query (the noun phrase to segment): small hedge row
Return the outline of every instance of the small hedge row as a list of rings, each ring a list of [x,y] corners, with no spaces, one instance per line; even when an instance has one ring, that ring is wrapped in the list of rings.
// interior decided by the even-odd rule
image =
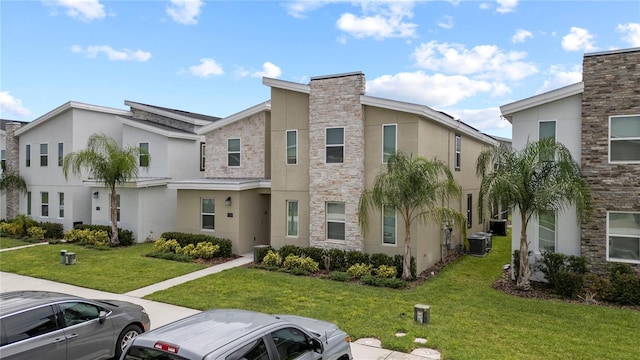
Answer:
[[[25,236],[34,241],[41,241],[47,239],[62,239],[64,235],[64,229],[62,224],[49,222],[38,222],[28,218],[27,222],[21,221],[0,221],[0,235],[5,236],[21,238]],[[32,230],[32,233],[36,233],[36,236],[32,236],[28,231],[32,228],[38,228],[42,230]]]
[[[118,238],[121,246],[128,246],[134,244],[134,236],[132,231],[124,229],[118,228]],[[110,225],[102,225],[80,224],[74,225],[74,229],[83,230],[93,230],[106,231],[109,238],[111,238],[112,231]]]
[[[215,256],[218,257],[228,257],[232,256],[232,242],[228,239],[223,239],[212,236],[201,234],[196,234],[177,232],[166,232],[161,235],[161,238],[168,239],[175,239],[182,248],[190,244],[197,246],[198,243],[203,242],[208,242],[213,244],[219,246],[219,250]]]
[[[325,249],[314,247],[300,247],[293,245],[285,245],[276,251],[272,246],[256,249],[256,255],[258,263],[262,263],[265,256],[271,250],[277,253],[282,259],[286,259],[288,255],[293,255],[301,257],[308,257],[319,264],[319,269],[330,271],[347,272],[350,267],[358,264],[371,265],[372,269],[376,269],[383,266],[395,268],[396,272],[396,277],[401,277],[403,268],[403,255],[390,256],[382,253],[375,253],[370,255],[359,251],[334,249]],[[411,272],[412,278],[416,279],[416,265],[415,258],[411,257]]]

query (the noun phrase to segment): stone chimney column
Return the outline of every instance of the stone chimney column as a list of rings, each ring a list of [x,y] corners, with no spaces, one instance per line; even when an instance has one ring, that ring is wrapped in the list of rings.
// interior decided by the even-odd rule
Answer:
[[[8,174],[12,174],[19,175],[19,138],[15,135],[15,131],[21,127],[21,123],[8,123],[6,126],[6,157],[5,164],[6,162],[5,172]],[[8,219],[13,219],[19,214],[20,192],[18,189],[9,189],[5,192],[6,196],[6,213]]]

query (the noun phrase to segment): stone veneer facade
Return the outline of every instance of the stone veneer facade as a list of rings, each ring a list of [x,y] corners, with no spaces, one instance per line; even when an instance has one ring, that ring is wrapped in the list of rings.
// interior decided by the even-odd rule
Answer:
[[[266,161],[265,157],[266,145],[265,141],[266,131],[266,114],[264,111],[231,124],[209,132],[206,136],[205,177],[210,178],[266,178],[267,176],[265,165]],[[228,167],[227,140],[231,138],[240,138],[241,158],[239,167]]]
[[[582,98],[582,171],[592,191],[594,206],[594,213],[591,220],[583,223],[581,250],[583,256],[587,258],[596,270],[602,271],[607,262],[606,254],[607,240],[607,211],[629,211],[640,212],[640,163],[625,164],[609,163],[609,117],[616,115],[640,115],[640,48],[633,49],[585,55],[583,62],[583,74],[584,90]],[[640,272],[640,265],[635,265],[636,270]]]
[[[186,132],[195,133],[198,127],[199,126],[182,121],[138,109],[131,107],[132,117],[135,119],[144,120],[167,126],[175,128]]]
[[[365,91],[365,76],[360,72],[322,77],[313,77],[310,82],[309,109],[309,182],[310,210],[309,241],[311,247],[332,248],[363,251],[363,239],[358,223],[358,200],[364,188],[364,112],[359,98]],[[325,228],[326,210],[326,202],[345,202],[345,241],[335,241],[327,240]],[[331,127],[344,127],[344,163],[327,163],[325,157],[325,130]]]
[[[5,130],[6,140],[6,172],[9,173],[19,174],[19,138],[15,135],[15,131],[21,127],[21,123],[8,123]],[[6,214],[8,219],[15,218],[19,213],[20,191],[16,189],[11,189],[6,192]]]

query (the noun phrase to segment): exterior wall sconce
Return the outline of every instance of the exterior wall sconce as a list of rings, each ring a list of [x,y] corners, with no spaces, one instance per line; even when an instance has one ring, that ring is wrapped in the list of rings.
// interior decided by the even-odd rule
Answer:
[[[95,192],[93,192],[93,198],[95,199],[99,198],[99,192],[97,191]]]
[[[226,206],[231,206],[232,203],[231,198],[230,196],[226,198],[225,203]]]

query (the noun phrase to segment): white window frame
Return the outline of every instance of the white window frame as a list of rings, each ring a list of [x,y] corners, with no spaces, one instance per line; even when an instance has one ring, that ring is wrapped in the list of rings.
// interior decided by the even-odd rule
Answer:
[[[286,237],[299,237],[299,220],[300,216],[299,200],[286,200],[286,209],[287,225],[286,223],[287,228],[286,233],[287,231]],[[297,207],[295,208],[296,212],[295,215],[292,215],[291,211],[293,203]],[[292,226],[295,226],[295,231],[293,231]]]
[[[615,115],[609,116],[609,122],[608,145],[608,155],[609,163],[616,163],[635,164],[640,163],[640,157],[636,160],[612,160],[611,155],[611,145],[612,141],[622,140],[625,141],[636,141],[640,142],[640,137],[624,137],[620,138],[612,139],[611,135],[612,125],[612,121],[617,118],[634,117],[638,118],[638,121],[640,121],[640,114],[636,114],[634,115]]]
[[[297,165],[298,163],[298,130],[286,130],[285,148],[285,161],[286,165]],[[295,148],[295,155],[294,162],[290,163],[289,160],[289,152],[290,148]],[[295,137],[295,144],[291,145],[290,143],[289,145],[289,133],[293,133]]]
[[[554,227],[555,228],[551,229],[542,225],[542,222],[540,216],[538,216],[538,252],[541,253],[544,251],[550,251],[545,249],[541,248],[540,235],[541,229],[546,229],[544,230],[552,231],[554,236],[553,243],[553,250],[550,252],[554,252],[554,253],[558,251],[558,245],[557,241],[558,237],[557,238],[558,232],[558,218],[557,213],[553,212],[550,213],[553,213],[554,225]]]
[[[40,192],[41,196],[41,209],[40,216],[43,217],[49,217],[49,193],[47,192]],[[45,211],[44,211],[46,208],[46,216],[44,213]],[[46,195],[46,203],[45,200],[45,193]]]
[[[58,218],[64,218],[64,210],[65,196],[64,192],[58,192]]]
[[[27,206],[26,213],[26,214],[31,216],[32,214],[32,193],[33,192],[29,191],[27,193],[27,201],[26,208]]]
[[[397,152],[397,137],[398,133],[397,128],[397,124],[383,124],[382,127],[382,142],[381,140],[382,148],[382,162],[383,164],[387,164],[390,156]],[[394,130],[394,141],[393,152],[389,153],[385,151],[385,130],[391,128],[395,129]]]
[[[640,253],[638,260],[611,257],[610,251],[611,241],[610,237],[613,236],[617,237],[630,238],[636,238],[640,243],[640,224],[638,224],[638,228],[639,232],[638,235],[628,234],[612,234],[610,230],[610,216],[612,213],[623,214],[631,214],[637,217],[640,217],[640,212],[622,211],[607,211],[606,232],[606,257],[607,261],[614,262],[634,264],[640,264]]]
[[[204,142],[200,142],[200,171],[205,171],[206,159],[205,154],[206,156],[206,143]]]
[[[461,142],[462,138],[460,134],[455,134],[454,147],[455,156],[454,161],[454,167],[455,171],[460,171],[461,167]]]
[[[346,156],[345,141],[345,127],[329,127],[325,128],[325,163],[328,164],[340,164],[344,163],[344,160]],[[331,148],[337,147],[341,147],[342,149],[342,160],[339,162],[329,162],[327,161],[328,157],[328,150],[331,146]],[[330,144],[328,142],[328,131],[334,129],[342,129],[342,143]]]
[[[385,242],[385,218],[387,218],[386,214],[386,210],[390,207],[388,206],[384,206],[382,207],[382,211],[381,238],[381,244],[384,246],[397,246],[397,213],[395,209],[393,209],[393,217],[394,223],[393,227],[394,229],[393,238],[393,242]]]
[[[540,140],[544,139],[541,135],[541,125],[544,123],[553,123],[554,132],[553,137],[554,141],[557,141],[557,121],[555,120],[539,120],[538,123],[538,140]]]
[[[58,151],[58,165],[59,167],[63,166],[64,154],[64,143],[59,141],[57,149]]]
[[[227,141],[227,166],[230,167],[240,167],[242,163],[241,158],[241,148],[242,145],[241,138],[234,137],[236,138],[228,138]],[[237,140],[238,142],[238,150],[236,151],[232,151],[229,149],[231,140]],[[238,164],[236,165],[231,165],[229,161],[232,154],[237,154],[238,156]]]
[[[40,166],[43,167],[47,167],[48,165],[48,143],[41,143],[39,147],[40,157]],[[43,151],[44,149],[44,153]]]
[[[326,239],[329,241],[337,241],[344,242],[346,239],[346,206],[345,202],[330,201],[325,203],[325,213]],[[335,239],[329,237],[329,224],[331,223],[344,224],[344,230],[343,239]],[[331,218],[329,211],[330,204],[340,204],[344,207],[344,211],[342,214],[342,219],[335,218]],[[336,214],[339,215],[341,214]]]
[[[142,167],[148,167],[150,163],[149,159],[150,149],[150,143],[148,142],[140,142],[138,147],[142,150],[146,150],[146,154],[140,153],[139,156],[139,166]],[[143,158],[145,162],[146,160],[146,165],[143,165]]]
[[[30,167],[31,165],[31,144],[26,144],[25,147],[25,165],[26,167]]]
[[[215,220],[216,216],[215,215],[216,211],[215,206],[216,206],[215,202],[215,198],[200,198],[200,214],[201,212],[200,219],[200,227],[202,231],[215,231]],[[212,216],[213,220],[213,227],[212,229],[206,228],[204,228],[204,224],[203,220],[204,216]],[[204,200],[209,200],[212,202],[213,206],[213,212],[205,212],[204,209],[204,203],[203,205]]]
[[[3,171],[1,170],[5,165],[6,167],[6,151],[5,149],[1,149],[0,152],[0,164],[1,162],[2,166],[0,166],[0,171]]]

